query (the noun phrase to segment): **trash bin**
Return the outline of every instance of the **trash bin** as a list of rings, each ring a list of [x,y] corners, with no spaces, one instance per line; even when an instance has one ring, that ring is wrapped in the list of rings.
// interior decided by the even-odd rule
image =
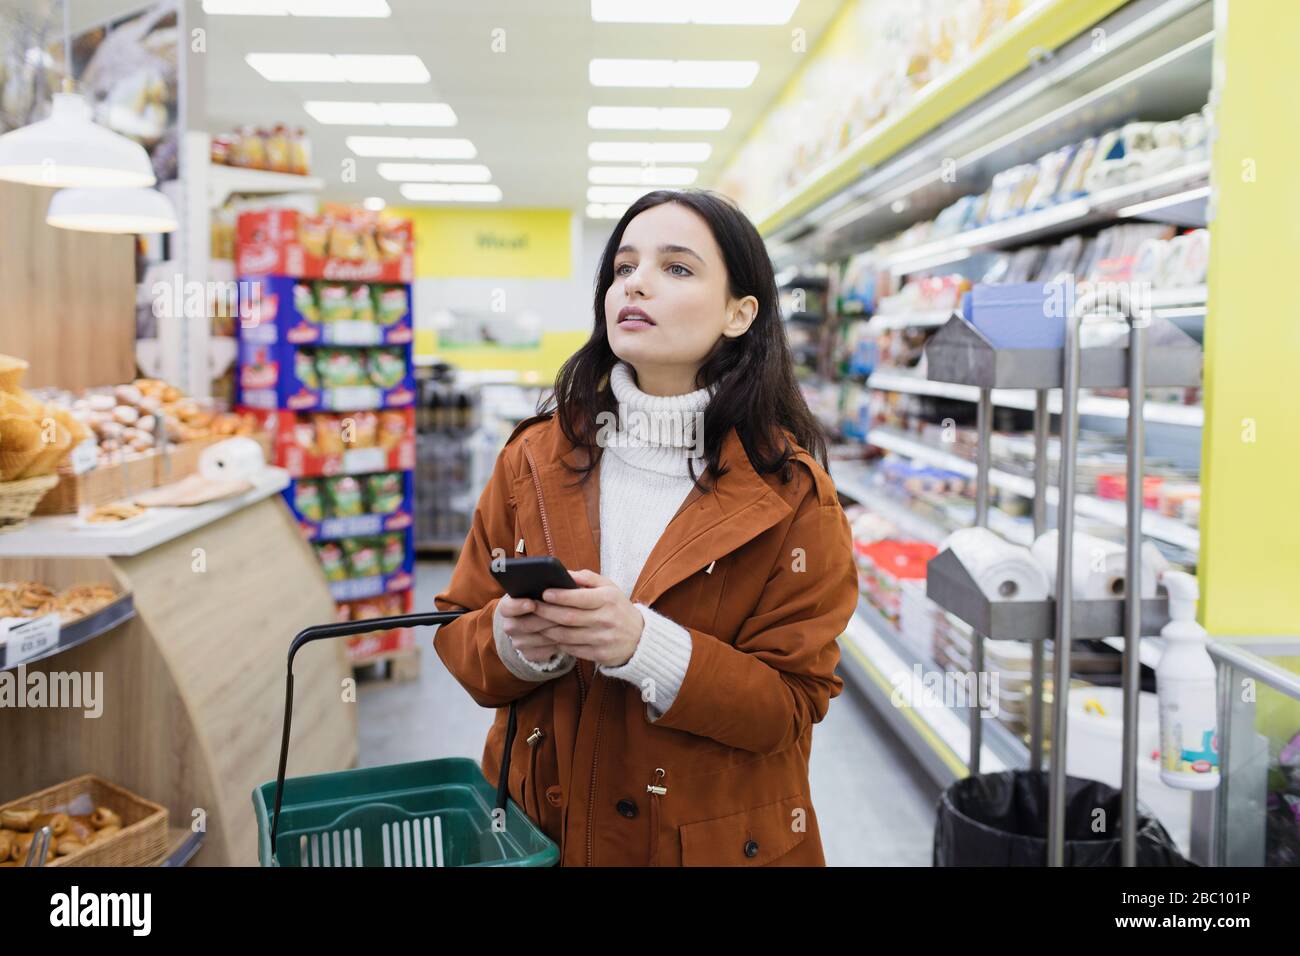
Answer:
[[[1046,866],[1049,782],[1047,773],[1023,770],[974,775],[955,782],[943,792],[938,805],[933,851],[934,866]],[[1120,791],[1098,781],[1067,776],[1066,791],[1064,864],[1068,866],[1118,866],[1121,862]],[[1164,828],[1139,805],[1136,840],[1136,861],[1139,866],[1190,866]]]

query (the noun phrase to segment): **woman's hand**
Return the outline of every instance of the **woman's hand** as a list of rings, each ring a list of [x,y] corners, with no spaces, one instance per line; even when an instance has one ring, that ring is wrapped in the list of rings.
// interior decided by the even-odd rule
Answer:
[[[502,617],[502,629],[510,638],[516,650],[527,660],[535,664],[545,664],[561,648],[543,632],[552,626],[551,622],[533,613],[538,602],[504,595],[499,601],[498,609]]]
[[[575,657],[611,667],[625,665],[636,651],[644,626],[643,615],[611,579],[586,569],[570,572],[579,588],[549,588],[543,594],[543,601],[536,603],[535,614],[550,624],[539,632],[562,650]]]

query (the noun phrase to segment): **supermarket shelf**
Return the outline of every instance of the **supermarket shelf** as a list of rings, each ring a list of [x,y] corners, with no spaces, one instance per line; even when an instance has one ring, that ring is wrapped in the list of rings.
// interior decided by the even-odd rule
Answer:
[[[276,194],[302,192],[320,192],[324,186],[324,180],[319,177],[297,175],[212,163],[208,171],[210,208],[219,208],[232,194]]]
[[[877,314],[870,319],[869,328],[873,331],[882,331],[909,328],[936,328],[945,324],[952,315],[954,310],[948,309],[892,314]]]
[[[887,494],[873,488],[867,483],[865,469],[846,469],[842,467],[832,476],[838,491],[893,523],[901,532],[912,537],[938,546],[960,526],[954,523],[950,526],[941,525],[916,513]],[[989,509],[989,527],[1013,543],[1029,546],[1033,541],[1032,525],[1019,521],[994,506]]]
[[[126,593],[100,609],[69,624],[60,626],[54,643],[42,650],[19,659],[12,638],[7,641],[0,638],[0,670],[30,664],[61,653],[105,634],[136,615],[132,594]]]
[[[845,670],[930,775],[942,787],[967,775],[967,757],[969,750],[969,727],[966,712],[944,707],[915,707],[895,704],[896,690],[903,700],[917,665],[923,672],[940,670],[935,663],[914,653],[900,641],[894,628],[864,600],[860,600],[859,607],[840,640],[845,653],[840,657]],[[1028,766],[1028,750],[997,719],[989,718],[984,723],[984,739],[981,751],[981,772]]]
[[[930,380],[913,373],[882,369],[873,372],[866,382],[868,386],[879,390],[941,397],[973,402],[978,401],[979,391],[978,387]],[[1198,428],[1203,425],[1204,413],[1201,406],[1148,402],[1144,404],[1144,420]],[[1078,406],[1079,415],[1126,419],[1129,413],[1128,400],[1099,396],[1081,395]],[[1034,391],[1026,389],[993,389],[992,399],[995,405],[1032,411],[1037,403]],[[1048,397],[1048,408],[1053,415],[1061,412],[1060,391],[1052,390]]]
[[[150,508],[137,526],[119,530],[92,531],[79,527],[75,514],[30,518],[26,527],[0,536],[0,557],[53,557],[134,556],[219,520],[250,505],[279,493],[289,485],[289,473],[281,468],[267,467],[253,481],[254,487],[247,492],[198,506]]]
[[[350,601],[371,598],[388,593],[398,593],[409,590],[414,586],[414,574],[408,570],[400,570],[388,575],[376,575],[359,578],[350,578],[328,582],[331,595],[335,601]]]
[[[967,476],[974,476],[977,470],[974,462],[887,429],[875,428],[870,432],[869,444]],[[1174,519],[1148,511],[1143,512],[1142,526],[1143,534],[1195,552],[1199,551],[1200,538],[1198,530]],[[1126,524],[1125,502],[1109,501],[1086,495],[1076,495],[1076,511],[1079,515],[1097,519],[1121,528]],[[1012,492],[1026,498],[1032,498],[1034,491],[1032,479],[990,468],[989,479],[992,485]],[[1049,504],[1057,504],[1057,488],[1049,484],[1046,496]]]
[[[944,263],[959,261],[977,252],[1007,249],[1049,236],[1073,232],[1115,220],[1121,208],[1138,202],[1177,194],[1208,183],[1210,163],[1206,161],[1192,164],[1015,217],[903,250],[886,259],[885,263],[895,274],[902,275],[925,270]]]

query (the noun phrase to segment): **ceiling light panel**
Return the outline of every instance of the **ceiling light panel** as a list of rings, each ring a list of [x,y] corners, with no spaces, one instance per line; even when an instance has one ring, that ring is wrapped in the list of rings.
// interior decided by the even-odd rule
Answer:
[[[383,178],[391,181],[402,182],[487,183],[492,179],[488,166],[477,164],[384,163],[378,163],[377,172]]]
[[[595,106],[588,109],[588,126],[597,129],[665,130],[705,130],[714,131],[723,129],[730,120],[730,110],[723,108],[676,108]]]
[[[387,0],[203,0],[204,14],[215,15],[279,16],[371,18],[392,16]]]
[[[698,170],[688,167],[671,167],[604,166],[589,168],[589,183],[603,185],[685,186],[694,183],[698,176]]]
[[[591,85],[600,87],[681,88],[718,88],[741,89],[751,86],[759,70],[759,64],[754,61],[619,59],[592,59],[589,64],[589,80]]]
[[[499,202],[503,196],[498,186],[489,184],[405,183],[400,186],[400,192],[405,198],[416,201],[479,202]]]
[[[742,3],[737,0],[659,0],[651,5],[639,0],[591,0],[591,14],[594,22],[640,23],[758,25],[779,25],[789,22],[800,0],[746,0]]]
[[[275,82],[343,82],[359,84],[380,83],[398,84],[427,83],[432,79],[419,56],[407,54],[341,54],[337,55],[318,53],[250,53],[245,56],[246,62],[268,80]]]
[[[304,103],[304,108],[316,121],[330,125],[374,125],[448,127],[456,125],[458,121],[456,114],[447,103],[425,103],[334,101],[313,100]]]
[[[344,142],[352,152],[363,157],[406,159],[473,159],[477,156],[476,148],[468,139],[376,136],[348,136]]]
[[[650,162],[661,163],[684,162],[706,162],[711,155],[712,147],[709,143],[688,142],[591,142],[588,148],[588,158],[593,162]]]

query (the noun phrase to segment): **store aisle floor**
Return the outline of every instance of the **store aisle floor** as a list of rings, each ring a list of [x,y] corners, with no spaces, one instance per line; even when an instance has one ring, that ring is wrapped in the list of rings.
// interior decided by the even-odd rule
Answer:
[[[833,702],[825,720],[816,726],[810,772],[813,799],[821,826],[828,865],[930,865],[933,818],[938,790],[851,684],[846,684],[845,692]],[[360,764],[368,766],[452,756],[480,757],[492,712],[475,705],[441,664],[431,646],[431,632],[420,632],[421,659],[419,680],[402,683],[362,681],[359,694]],[[449,580],[451,565],[444,562],[421,562],[417,567],[415,610],[433,610],[433,598]]]

